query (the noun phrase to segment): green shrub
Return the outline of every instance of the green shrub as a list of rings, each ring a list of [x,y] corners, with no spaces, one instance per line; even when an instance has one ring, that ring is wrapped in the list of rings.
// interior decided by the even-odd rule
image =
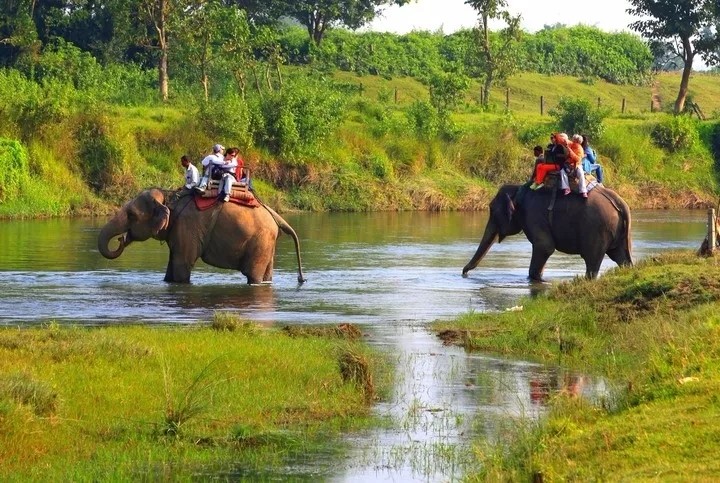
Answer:
[[[440,117],[436,108],[428,102],[419,100],[410,105],[406,113],[410,127],[417,137],[423,140],[430,140],[436,137],[440,129]]]
[[[109,132],[110,120],[101,114],[89,113],[80,117],[75,133],[75,137],[78,143],[78,154],[81,169],[88,184],[99,194],[113,183],[113,176],[122,164],[122,150],[111,138]]]
[[[699,139],[697,124],[691,117],[684,115],[673,116],[657,123],[652,129],[651,134],[653,141],[657,146],[670,152],[674,152],[691,148],[696,144]]]
[[[252,146],[251,119],[251,110],[245,100],[238,93],[232,93],[224,97],[210,100],[200,105],[198,116],[202,125],[211,139],[223,140],[226,146],[237,144],[246,148]]]
[[[306,79],[293,79],[288,81],[282,90],[270,93],[259,100],[259,111],[262,116],[262,126],[255,126],[255,137],[259,144],[268,148],[274,153],[296,162],[303,156],[315,154],[324,140],[329,138],[334,129],[339,125],[344,111],[345,99],[326,84],[320,81],[311,82]]]
[[[18,196],[21,192],[23,186],[26,186],[29,179],[29,168],[27,152],[19,141],[0,138],[0,202],[6,202]]]
[[[593,139],[600,139],[605,129],[604,121],[610,114],[609,108],[594,108],[588,99],[563,97],[556,108],[550,110],[549,114],[554,117],[560,129],[570,135],[577,133],[586,133]]]

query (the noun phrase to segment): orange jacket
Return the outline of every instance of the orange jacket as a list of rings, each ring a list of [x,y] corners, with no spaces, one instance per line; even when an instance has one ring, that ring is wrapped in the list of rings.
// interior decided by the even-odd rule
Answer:
[[[585,155],[584,150],[581,143],[569,141],[567,145],[569,153],[567,163],[574,168],[581,162]]]

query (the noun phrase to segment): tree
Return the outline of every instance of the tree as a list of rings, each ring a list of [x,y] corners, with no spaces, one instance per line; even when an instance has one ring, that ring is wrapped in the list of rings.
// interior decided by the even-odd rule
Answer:
[[[488,105],[490,89],[495,81],[504,81],[517,70],[516,54],[515,50],[522,34],[520,27],[520,15],[512,17],[506,9],[507,4],[506,0],[466,0],[465,3],[473,7],[478,13],[479,25],[476,31],[478,48],[480,52],[479,73],[484,79],[482,91],[482,103],[484,107]],[[492,19],[502,19],[507,25],[505,29],[501,30],[497,36],[491,37],[488,23]]]
[[[322,39],[328,28],[338,25],[342,25],[354,30],[363,26],[375,18],[381,11],[383,6],[394,4],[402,6],[410,0],[309,0],[275,0],[278,16],[287,16],[296,20],[306,28],[310,37],[316,45],[320,46]]]
[[[690,76],[695,56],[699,54],[709,65],[718,62],[717,52],[720,45],[720,40],[716,26],[720,21],[720,7],[717,0],[629,0],[632,8],[626,9],[628,13],[641,19],[630,24],[631,28],[639,33],[657,46],[657,43],[664,43],[667,49],[681,58],[683,63],[683,69],[680,86],[674,109],[675,114],[683,111],[687,95]]]

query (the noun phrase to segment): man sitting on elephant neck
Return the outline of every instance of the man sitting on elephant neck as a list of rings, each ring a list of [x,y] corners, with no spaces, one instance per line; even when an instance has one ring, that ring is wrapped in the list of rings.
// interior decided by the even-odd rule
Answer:
[[[201,162],[204,172],[199,184],[194,189],[200,193],[204,193],[211,177],[214,166],[220,164],[224,164],[223,151],[226,149],[220,144],[215,144],[213,147],[213,153],[205,157]]]

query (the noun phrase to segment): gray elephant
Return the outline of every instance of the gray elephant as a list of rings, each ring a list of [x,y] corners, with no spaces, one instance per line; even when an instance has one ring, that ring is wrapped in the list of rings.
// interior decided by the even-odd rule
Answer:
[[[521,204],[515,201],[520,185],[503,185],[490,203],[490,215],[481,241],[473,257],[462,270],[463,276],[478,265],[495,241],[500,242],[506,237],[523,231],[532,245],[532,254],[528,278],[534,281],[542,281],[543,270],[548,259],[556,250],[569,254],[579,254],[586,261],[586,278],[596,278],[605,254],[620,266],[632,265],[631,220],[629,207],[621,197],[612,190],[597,185],[586,200],[575,194],[564,196],[558,192],[551,211],[552,190],[546,189],[524,191]]]
[[[266,206],[254,207],[241,206],[233,203],[221,203],[207,210],[199,210],[190,195],[157,189],[150,189],[142,192],[135,198],[126,203],[110,221],[102,228],[98,237],[98,250],[105,258],[114,259],[120,256],[125,248],[133,241],[143,241],[152,238],[166,242],[170,252],[165,278],[166,282],[186,283],[190,281],[191,271],[198,258],[215,267],[238,270],[246,276],[248,283],[255,284],[272,281],[275,248],[280,229],[293,238],[298,262],[298,282],[304,283],[298,237],[290,225],[273,210]],[[114,251],[109,248],[109,241],[118,235],[119,245]]]

